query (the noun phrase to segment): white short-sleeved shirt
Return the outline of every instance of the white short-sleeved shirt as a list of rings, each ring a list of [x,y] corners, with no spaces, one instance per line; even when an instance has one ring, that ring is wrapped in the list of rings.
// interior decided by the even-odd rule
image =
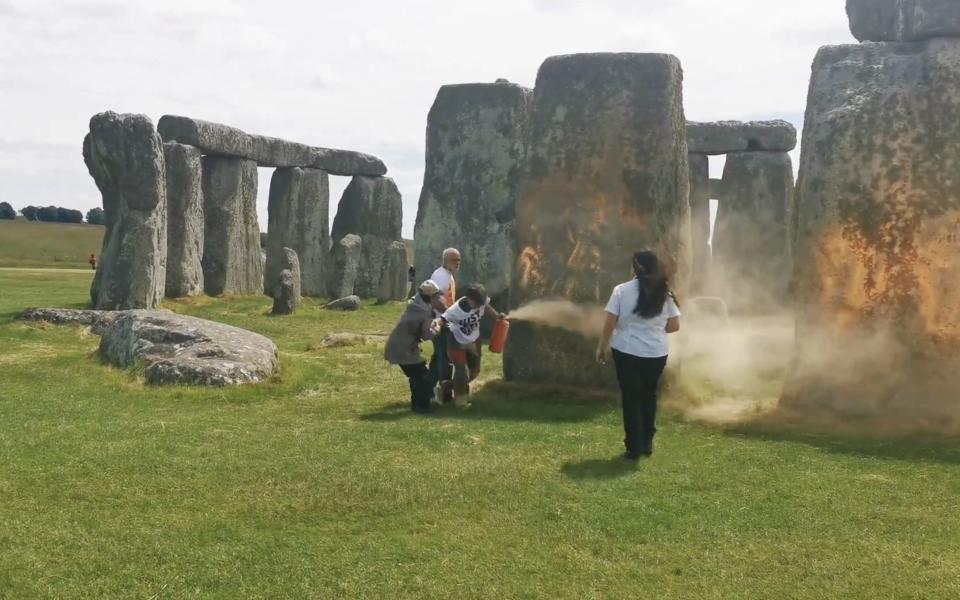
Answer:
[[[447,307],[452,306],[455,300],[456,288],[456,283],[453,273],[441,265],[432,273],[431,278],[438,286],[441,294],[444,298]]]
[[[469,344],[477,341],[480,334],[480,322],[485,312],[486,307],[490,301],[488,297],[484,305],[473,309],[465,310],[461,305],[466,303],[466,298],[461,298],[443,314],[443,318],[449,323],[449,329],[459,344]]]
[[[668,319],[681,316],[680,311],[674,299],[668,295],[661,314],[648,320],[634,313],[639,295],[639,282],[635,279],[615,287],[604,311],[619,317],[611,342],[611,347],[621,352],[635,356],[647,358],[656,358],[667,356],[669,352],[668,335],[665,330]]]

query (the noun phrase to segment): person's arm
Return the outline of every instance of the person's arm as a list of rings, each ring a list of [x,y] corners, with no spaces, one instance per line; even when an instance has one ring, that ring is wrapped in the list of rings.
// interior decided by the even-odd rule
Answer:
[[[439,334],[440,328],[437,324],[437,321],[431,318],[426,318],[421,321],[419,335],[422,340],[427,341],[434,339]]]
[[[611,351],[610,344],[611,338],[618,321],[618,315],[609,312],[605,312],[605,320],[603,326],[597,351],[597,361],[601,364],[606,364],[611,358]]]
[[[502,313],[496,310],[490,303],[489,297],[486,304],[486,309],[490,311],[491,315],[497,320],[502,320],[507,318],[506,313]]]
[[[679,331],[680,327],[680,317],[673,317],[668,319],[665,328],[666,333],[670,334]]]

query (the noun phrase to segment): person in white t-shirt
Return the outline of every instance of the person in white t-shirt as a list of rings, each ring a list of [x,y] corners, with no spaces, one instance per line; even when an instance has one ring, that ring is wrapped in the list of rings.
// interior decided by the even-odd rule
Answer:
[[[615,286],[605,310],[606,316],[596,359],[603,365],[613,359],[622,396],[622,401],[626,451],[624,457],[633,460],[652,455],[656,413],[658,383],[664,369],[669,351],[668,334],[679,331],[681,314],[674,294],[670,291],[668,279],[663,272],[656,254],[650,251],[639,251],[633,257],[634,280]]]
[[[451,401],[453,397],[453,387],[451,383],[453,368],[448,359],[447,335],[440,335],[433,339],[434,352],[431,358],[429,368],[438,383],[436,395],[439,400],[445,403]],[[432,274],[430,279],[437,284],[444,301],[445,308],[450,308],[454,303],[457,297],[456,278],[462,260],[460,252],[455,248],[446,248],[442,254],[442,264]],[[443,311],[435,311],[435,316],[439,318]]]
[[[503,319],[507,317],[493,308],[483,286],[479,284],[472,284],[466,288],[466,295],[443,313],[441,320],[447,328],[447,340],[448,354],[454,370],[453,378],[454,402],[459,407],[468,407],[469,384],[478,377],[481,369],[482,353],[480,341],[480,322],[487,310],[497,319]]]

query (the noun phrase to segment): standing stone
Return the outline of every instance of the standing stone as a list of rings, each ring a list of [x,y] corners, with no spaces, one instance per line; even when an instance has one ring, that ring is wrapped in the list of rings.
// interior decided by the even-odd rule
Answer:
[[[99,263],[91,289],[92,304],[95,309],[114,310],[156,307],[164,296],[167,234],[167,201],[164,154],[161,141],[149,118],[143,115],[104,112],[91,117],[89,134],[84,138],[83,153],[88,170],[102,194],[105,224],[105,232]]]
[[[169,142],[163,144],[166,167],[166,181],[168,201],[166,287],[165,292],[167,297],[173,298],[199,295],[203,293],[203,281],[202,260],[204,240],[204,227],[201,164],[201,152],[195,147]]]
[[[330,251],[329,226],[329,179],[326,172],[314,169],[293,168],[277,168],[271,179],[268,209],[268,236],[264,274],[264,289],[268,295],[273,296],[273,287],[285,260],[284,249],[288,247],[295,250],[300,260],[303,293],[308,296],[323,296],[327,290],[327,278],[326,269]]]
[[[362,260],[363,242],[359,235],[347,234],[334,244],[331,257],[332,268],[330,273],[329,294],[330,298],[341,298],[353,295]]]
[[[256,210],[257,184],[257,164],[249,160],[228,157],[204,156],[202,163],[202,181],[205,224],[203,266],[205,292],[209,295],[251,295],[263,293],[263,260],[260,248],[260,235]]]
[[[402,213],[402,199],[399,191],[392,178],[358,176],[353,178],[343,193],[333,225],[331,236],[335,244],[348,234],[355,234],[362,238],[362,255],[353,292],[364,299],[376,297],[387,256],[387,250],[391,243],[401,239]],[[401,272],[406,273],[407,265]]]
[[[271,314],[277,315],[292,314],[301,302],[301,271],[297,253],[289,248],[283,248],[284,261],[283,268],[278,275],[276,283],[272,286],[274,293],[274,302]]]
[[[395,241],[388,246],[385,259],[382,266],[382,271],[376,298],[379,303],[384,303],[390,301],[402,300],[406,298],[408,289],[407,274],[407,258],[406,245],[400,241]]]
[[[417,273],[429,274],[440,264],[442,251],[449,247],[459,248],[463,260],[458,277],[459,282],[483,282],[495,306],[505,306],[514,262],[511,239],[515,205],[522,192],[531,90],[508,83],[448,85],[441,87],[428,116],[427,131],[426,167],[415,229]]]
[[[710,239],[710,193],[709,160],[706,155],[698,154],[689,154],[688,158],[690,174],[690,192],[689,196],[691,228],[691,252],[692,258],[690,284],[690,293],[695,295],[703,292],[708,278],[711,258]]]
[[[629,278],[632,253],[646,246],[656,251],[663,261],[679,294],[685,292],[691,259],[688,161],[682,98],[682,71],[679,61],[670,55],[625,53],[569,55],[549,58],[539,69],[532,108],[529,183],[517,205],[514,238],[518,254],[510,300],[515,307],[533,300],[562,299],[595,307],[605,303],[613,287]],[[530,326],[513,329],[503,362],[506,378],[585,384],[610,380],[610,373],[596,366],[588,343],[577,346],[564,343],[547,328]],[[531,375],[524,364],[537,363],[539,372]]]
[[[724,297],[732,312],[769,313],[782,309],[786,301],[792,266],[790,227],[794,186],[792,161],[786,152],[740,152],[728,154],[723,174],[724,197],[719,204],[714,235],[713,270],[711,293]]]
[[[860,41],[885,41],[889,42],[918,41],[939,37],[960,37],[960,3],[955,0],[847,0],[847,9],[851,32]]]
[[[960,234],[960,39],[939,39],[921,43],[845,45],[822,48],[814,61],[805,126],[798,187],[796,231],[797,349],[795,367],[780,406],[801,410],[817,407],[854,415],[880,415],[893,421],[904,418],[956,426],[960,415]]]

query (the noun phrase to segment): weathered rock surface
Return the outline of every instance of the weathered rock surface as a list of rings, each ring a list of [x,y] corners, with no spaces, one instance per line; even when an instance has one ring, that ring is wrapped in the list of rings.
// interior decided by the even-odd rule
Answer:
[[[407,273],[408,266],[406,246],[402,241],[394,241],[387,248],[376,296],[377,301],[381,303],[406,299],[408,290]]]
[[[401,240],[402,202],[400,192],[392,179],[384,177],[357,177],[353,178],[344,191],[332,227],[331,238],[336,245],[346,234],[355,234],[362,238],[362,255],[353,293],[365,298],[376,298],[384,272],[388,248],[393,242]],[[402,271],[405,277],[407,267],[404,263]]]
[[[440,264],[442,251],[449,247],[458,247],[463,259],[458,278],[462,282],[483,282],[495,306],[505,306],[514,260],[511,240],[515,205],[522,191],[525,171],[527,129],[532,91],[506,81],[502,83],[447,85],[440,88],[427,119],[426,167],[415,229],[417,273],[429,274]]]
[[[614,286],[624,280],[630,268],[631,253],[645,246],[656,250],[671,273],[678,292],[686,291],[691,259],[688,158],[682,100],[682,74],[679,61],[674,56],[651,54],[585,54],[549,58],[539,69],[532,108],[529,182],[516,207],[514,238],[519,255],[513,275],[510,303],[516,306],[538,299],[565,299],[581,305],[604,304]],[[609,373],[596,366],[588,346],[566,344],[560,334],[532,325],[512,332],[505,359],[505,375],[509,378],[559,382],[609,379]],[[519,368],[524,362],[537,364],[535,376],[531,367]]]
[[[329,179],[327,173],[321,170],[292,167],[276,169],[271,179],[268,209],[268,235],[264,273],[264,292],[273,297],[274,288],[285,261],[284,248],[292,248],[300,259],[303,293],[308,296],[324,296],[327,291],[327,269],[330,258],[329,216]]]
[[[83,142],[83,155],[87,167],[102,195],[105,224],[105,233],[98,266],[91,289],[93,308],[113,310],[135,308],[152,308],[160,302],[164,294],[167,241],[167,199],[164,156],[161,141],[148,116],[105,112],[93,116],[90,121],[90,131]]]
[[[691,266],[690,293],[698,293],[704,289],[708,277],[711,258],[710,244],[710,194],[709,161],[707,155],[695,154],[689,154],[690,186],[689,196],[691,228],[691,253],[692,257]]]
[[[797,135],[796,128],[788,122],[781,120],[747,122],[733,121],[707,122],[688,122],[686,127],[689,153],[716,155],[746,151],[778,151],[783,152],[793,150],[797,144]]]
[[[723,197],[723,184],[722,179],[710,178],[708,186],[710,199],[721,200]]]
[[[257,185],[257,166],[255,162],[239,158],[204,156],[202,162],[202,182],[205,220],[203,266],[205,292],[210,295],[253,295],[263,293],[263,260],[260,249],[260,235],[256,209]]]
[[[225,125],[181,116],[165,115],[159,121],[158,128],[165,141],[174,141],[195,146],[203,150],[206,154],[228,156],[250,159],[265,167],[299,167],[320,169],[336,175],[367,175],[376,176],[385,174],[387,170],[381,159],[365,154],[351,151],[316,147],[271,137],[249,134],[239,129]]]
[[[791,245],[791,219],[794,190],[793,168],[790,156],[782,152],[744,152],[728,154],[723,174],[724,199],[719,203],[714,231],[711,293],[725,298],[732,311],[754,314],[776,312],[785,307],[792,268]]]
[[[131,367],[138,361],[144,361],[146,381],[151,384],[233,385],[261,381],[273,375],[278,365],[278,350],[274,343],[264,336],[232,326],[164,311],[126,311],[103,329],[99,352],[119,367]]]
[[[901,421],[957,424],[960,419],[960,240],[960,95],[960,40],[938,39],[914,44],[868,44],[825,47],[820,50],[813,66],[798,187],[796,230],[797,357],[781,406],[803,410],[818,407],[849,414],[879,416]]]
[[[138,310],[116,311],[34,308],[22,312],[17,318],[21,320],[90,325],[97,334],[101,335],[100,352],[113,363],[127,368],[139,361],[144,361],[147,382],[153,384],[227,385],[256,382],[270,377],[278,367],[278,350],[272,341],[262,335],[227,325],[165,311]]]
[[[327,304],[324,308],[330,310],[336,310],[351,311],[358,310],[362,304],[361,299],[355,295],[350,295],[345,297],[335,300]]]
[[[166,168],[166,181],[168,202],[167,219],[167,252],[165,296],[173,298],[203,294],[203,278],[202,261],[204,241],[204,227],[202,185],[201,153],[198,148],[171,142],[163,144]]]
[[[297,253],[289,248],[283,248],[284,260],[283,268],[277,276],[277,281],[272,287],[274,301],[271,314],[292,314],[301,302],[301,271]]]
[[[847,0],[847,11],[851,32],[859,41],[896,42],[920,41],[937,37],[960,37],[960,4],[955,0]]]
[[[30,308],[23,311],[16,316],[16,320],[46,322],[61,325],[88,325],[96,334],[101,334],[104,327],[124,313],[120,311],[112,311],[77,309],[45,308]]]
[[[353,295],[362,259],[363,241],[358,235],[348,234],[334,244],[331,256],[331,266],[329,286],[329,296],[335,298],[340,298]]]

